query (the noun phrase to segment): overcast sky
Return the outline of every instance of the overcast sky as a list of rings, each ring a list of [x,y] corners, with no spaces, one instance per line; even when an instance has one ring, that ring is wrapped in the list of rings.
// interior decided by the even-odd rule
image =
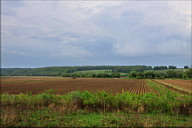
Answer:
[[[182,1],[184,2],[172,1],[167,2],[159,1],[154,2],[144,1],[145,2],[138,1],[132,2],[134,1],[86,1],[88,2],[76,1],[71,2],[63,1],[15,1],[2,1],[1,38],[1,51],[2,67],[35,67],[58,66],[91,65],[174,65],[180,67],[191,64],[191,1]]]

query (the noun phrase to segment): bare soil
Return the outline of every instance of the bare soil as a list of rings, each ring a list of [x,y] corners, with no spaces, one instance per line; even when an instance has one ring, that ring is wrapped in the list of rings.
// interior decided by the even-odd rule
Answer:
[[[192,91],[192,80],[158,80],[172,85],[178,86],[176,87],[182,87],[180,88],[186,89]]]
[[[86,90],[95,92],[98,91],[106,91],[114,93],[119,93],[123,91],[127,91],[132,92],[138,94],[140,94],[148,92],[154,92],[154,89],[149,86],[145,83],[145,80],[139,79],[140,80],[132,79],[126,79],[98,78],[79,78],[73,79],[73,78],[53,77],[4,77],[6,78],[1,78],[1,92],[4,93],[15,94],[31,92],[34,94],[40,93],[46,91],[44,90],[53,89],[55,90],[57,94],[63,94],[68,92],[80,90],[78,91],[84,91]]]

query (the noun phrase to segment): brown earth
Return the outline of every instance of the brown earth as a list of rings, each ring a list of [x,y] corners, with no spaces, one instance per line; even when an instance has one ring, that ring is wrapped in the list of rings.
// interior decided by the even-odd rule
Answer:
[[[67,79],[63,77],[56,77],[42,76],[10,76],[8,77],[2,77],[1,80],[4,84],[5,83],[8,81],[13,81],[11,82],[18,81],[23,81],[38,80],[45,80],[60,79]]]
[[[102,91],[102,90],[111,92],[116,93],[124,91],[134,92],[132,93],[140,94],[148,92],[154,92],[154,89],[153,89],[145,83],[145,80],[125,79],[119,79],[99,78],[75,78],[77,79],[58,77],[15,77],[9,78],[4,77],[6,78],[1,78],[1,92],[4,93],[6,92],[12,94],[25,93],[29,92],[33,92],[34,94],[42,92],[49,89],[53,89],[55,90],[57,94],[63,94],[69,92],[78,90],[83,91],[87,90],[90,91]]]
[[[186,89],[192,91],[192,80],[158,80],[172,85],[178,86],[176,87],[182,87],[180,88]]]

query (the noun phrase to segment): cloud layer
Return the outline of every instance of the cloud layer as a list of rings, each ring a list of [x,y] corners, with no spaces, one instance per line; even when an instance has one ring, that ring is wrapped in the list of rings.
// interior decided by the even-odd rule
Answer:
[[[50,66],[73,65],[135,65],[139,64],[154,65],[178,65],[176,66],[190,65],[191,61],[191,6],[190,2],[156,2],[141,2],[125,1],[127,2],[109,1],[86,1],[88,2],[76,1],[71,2],[63,1],[21,1],[17,2],[9,1],[2,1],[2,67],[29,67]]]

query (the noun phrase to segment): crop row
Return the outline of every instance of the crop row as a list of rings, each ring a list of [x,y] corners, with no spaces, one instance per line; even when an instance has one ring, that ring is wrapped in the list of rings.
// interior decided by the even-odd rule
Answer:
[[[102,88],[104,89],[100,90],[95,90],[92,92],[104,91],[106,91],[114,93],[128,92],[133,93],[138,95],[142,95],[146,93],[152,93],[159,94],[159,90],[161,87],[157,87],[151,86],[151,85],[148,80],[139,80],[132,82],[124,83],[124,86],[119,87],[117,86],[107,86]],[[162,87],[162,89],[163,91],[164,87]]]
[[[159,81],[155,80],[154,80],[152,81],[158,84],[156,85],[161,85],[168,89],[178,93],[184,94],[191,95],[191,91],[185,90],[181,88],[179,88],[175,86]]]
[[[181,94],[179,92],[174,90],[170,88],[165,87],[165,86],[160,83],[155,82],[157,81],[151,80],[140,80],[132,82],[124,83],[124,86],[113,86],[108,84],[108,86],[103,86],[102,89],[95,89],[91,92],[95,92],[104,91],[110,92],[114,94],[117,93],[128,92],[139,95],[142,95],[146,93],[153,93],[157,95],[165,95],[169,93],[177,94]],[[86,89],[86,86],[84,86],[84,89]]]
[[[138,95],[142,95],[146,93],[154,93],[158,95],[165,93],[170,90],[174,92],[174,91],[178,93],[179,92],[162,84],[152,80],[134,79],[106,79],[82,78],[78,78],[76,79],[61,79],[63,80],[56,79],[47,81],[41,80],[43,81],[34,81],[33,79],[33,82],[23,81],[22,82],[8,81],[10,83],[2,83],[2,93],[16,94],[23,93],[32,92],[33,94],[37,94],[43,92],[44,90],[53,89],[55,90],[57,94],[63,94],[74,91],[89,91],[94,92],[105,91],[113,93],[130,92]]]
[[[188,93],[180,90],[176,90],[176,89],[172,87],[168,87],[163,84],[158,82],[154,80],[149,80],[149,79],[147,80],[143,80],[143,82],[138,82],[133,84],[128,87],[126,91],[131,92],[129,93],[134,93],[139,95],[143,95],[145,93],[154,93],[158,95],[163,95],[172,94],[176,95],[185,94],[190,94]]]

